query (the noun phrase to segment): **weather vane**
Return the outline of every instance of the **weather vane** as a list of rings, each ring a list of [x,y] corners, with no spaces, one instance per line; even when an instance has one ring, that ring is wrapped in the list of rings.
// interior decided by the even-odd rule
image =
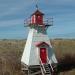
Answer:
[[[36,5],[36,9],[38,9],[38,0],[35,0]]]
[[[38,9],[38,5],[36,3],[36,9]]]

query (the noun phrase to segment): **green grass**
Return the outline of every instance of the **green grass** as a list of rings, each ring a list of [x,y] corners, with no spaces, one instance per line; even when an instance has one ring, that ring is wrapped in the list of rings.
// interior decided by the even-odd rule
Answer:
[[[0,75],[22,75],[21,71],[20,67],[21,69],[21,63],[20,65],[21,61],[20,63],[21,58],[24,48],[26,40],[0,40]],[[65,57],[65,55],[69,54],[70,56],[74,56],[75,58],[74,54],[75,56],[75,40],[70,39],[72,40],[64,39],[65,40],[61,39],[54,39],[56,40],[51,40],[51,43],[54,49],[57,59],[63,59],[61,58]],[[71,69],[71,70],[59,73],[61,74],[59,75],[75,75],[75,69]]]

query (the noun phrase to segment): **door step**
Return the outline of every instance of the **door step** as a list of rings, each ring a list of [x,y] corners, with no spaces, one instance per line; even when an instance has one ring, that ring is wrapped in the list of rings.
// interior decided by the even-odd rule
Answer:
[[[44,64],[44,66],[46,73],[44,74],[48,75],[52,75],[51,74],[50,68],[48,64]]]

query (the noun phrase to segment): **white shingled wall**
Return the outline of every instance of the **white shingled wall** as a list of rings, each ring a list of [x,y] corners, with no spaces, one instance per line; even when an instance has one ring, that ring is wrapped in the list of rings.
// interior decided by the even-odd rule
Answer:
[[[29,33],[25,47],[21,61],[22,62],[26,64],[27,65],[39,65],[39,56],[37,55],[39,55],[38,51],[39,53],[37,46],[36,48],[36,44],[41,42],[45,42],[50,45],[50,48],[48,51],[48,55],[51,60],[52,64],[53,62],[56,63],[57,63],[57,61],[55,57],[55,55],[51,48],[52,48],[51,44],[50,43],[50,41],[47,35],[42,33],[38,33],[37,30],[33,29],[30,29]]]

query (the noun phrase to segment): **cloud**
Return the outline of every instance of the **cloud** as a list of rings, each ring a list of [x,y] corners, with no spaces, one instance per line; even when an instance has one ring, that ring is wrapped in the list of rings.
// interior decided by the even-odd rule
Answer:
[[[1,31],[0,29],[0,34],[4,34],[5,36],[3,37],[6,37],[8,34],[9,38],[12,33],[14,37],[20,37],[21,33],[24,33],[24,29],[22,28],[24,21],[25,18],[29,17],[32,13],[33,11],[34,13],[36,2],[36,0],[0,0],[0,27]],[[51,32],[49,29],[48,34],[49,34],[57,36],[57,35],[62,36],[62,35],[66,36],[66,33],[68,36],[71,32],[74,33],[75,33],[75,9],[74,11],[75,7],[75,0],[38,0],[39,9],[40,9],[45,12],[45,13],[47,17],[54,16],[54,27],[52,27]],[[2,27],[4,30],[5,26],[7,29],[8,30],[9,29],[9,31],[8,31],[7,31],[7,35],[5,33],[3,29],[2,31]],[[16,27],[15,31],[13,30],[15,27],[16,25]],[[13,26],[13,29],[10,29],[9,28],[12,28]],[[27,35],[26,32],[25,35]],[[2,35],[0,36],[1,38],[2,36]],[[26,31],[26,28],[25,29]]]
[[[24,23],[23,20],[24,19],[14,19],[14,20],[2,21],[0,21],[0,27],[4,27],[11,26],[20,25]]]
[[[15,0],[17,1],[13,0],[0,0],[0,27],[6,26],[4,27],[9,26],[21,24],[23,24],[24,19],[24,15],[21,14],[28,8],[26,7],[28,7],[34,2],[31,0],[26,0],[28,1],[22,0]]]
[[[48,4],[55,5],[70,5],[75,3],[75,0],[46,0],[45,2],[49,1],[48,2]],[[43,0],[42,1],[43,3]]]
[[[0,9],[1,7],[0,12],[0,17],[6,16],[7,14],[7,16],[11,15],[12,17],[12,14],[16,14],[23,11],[23,10],[27,10],[25,9],[32,4],[32,0],[26,0],[28,1],[23,0],[19,1],[21,0],[15,0],[17,1],[13,0],[14,1],[10,0],[2,1],[0,0],[1,1],[0,4]]]

